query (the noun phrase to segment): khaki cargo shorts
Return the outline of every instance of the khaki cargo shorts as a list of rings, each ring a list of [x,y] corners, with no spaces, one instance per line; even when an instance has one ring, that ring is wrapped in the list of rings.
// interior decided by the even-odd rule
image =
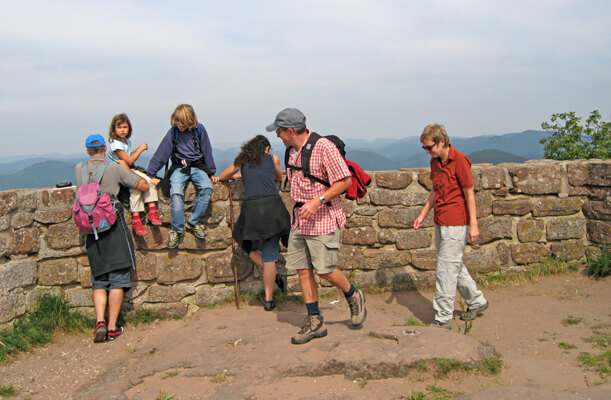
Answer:
[[[286,268],[295,270],[304,269],[314,270],[318,274],[327,274],[333,272],[337,267],[339,255],[340,237],[340,231],[339,227],[335,232],[329,234],[316,236],[298,234],[298,227],[291,230],[287,249],[286,264]]]

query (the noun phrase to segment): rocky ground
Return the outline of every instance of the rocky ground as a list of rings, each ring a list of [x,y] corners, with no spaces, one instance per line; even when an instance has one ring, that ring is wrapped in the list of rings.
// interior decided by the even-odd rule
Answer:
[[[305,306],[293,303],[281,304],[274,312],[265,312],[260,305],[244,305],[238,311],[233,303],[201,311],[183,320],[163,321],[136,327],[128,326],[124,335],[113,342],[93,344],[90,334],[58,334],[52,344],[31,351],[0,367],[0,385],[11,385],[18,390],[17,399],[334,399],[409,399],[411,393],[421,392],[434,399],[434,393],[468,399],[611,399],[611,385],[597,374],[584,368],[577,359],[580,352],[599,354],[609,349],[596,347],[587,341],[596,331],[611,332],[611,280],[593,280],[580,273],[542,278],[539,282],[484,289],[491,306],[484,315],[476,320],[465,336],[465,324],[456,318],[452,330],[406,325],[407,318],[430,324],[432,317],[432,291],[414,291],[367,295],[368,317],[363,329],[351,330],[346,302],[341,295],[320,299],[329,335],[304,345],[292,345],[289,338],[298,331],[304,316]],[[455,369],[443,378],[428,360],[446,357],[473,364],[496,353],[502,355],[504,366],[499,375]],[[580,321],[575,324],[567,324],[568,316]]]

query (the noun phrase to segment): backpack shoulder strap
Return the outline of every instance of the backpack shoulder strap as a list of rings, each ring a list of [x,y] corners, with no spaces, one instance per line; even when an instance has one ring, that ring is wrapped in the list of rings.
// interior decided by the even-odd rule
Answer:
[[[316,143],[316,142],[322,137],[315,132],[311,132],[310,136],[301,151],[301,163],[304,176],[309,177],[311,180],[313,177],[310,172],[310,162],[312,151]]]
[[[104,172],[108,164],[109,163],[104,162],[98,169],[96,175],[94,179],[95,182],[99,184],[100,183]]]
[[[81,163],[81,185],[85,184],[89,182],[89,175],[87,171],[87,161],[85,161]]]

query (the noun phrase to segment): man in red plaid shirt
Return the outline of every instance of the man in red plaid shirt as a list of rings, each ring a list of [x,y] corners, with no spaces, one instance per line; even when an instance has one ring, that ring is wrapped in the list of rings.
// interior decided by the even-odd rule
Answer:
[[[319,309],[317,284],[314,277],[314,270],[320,276],[342,290],[350,307],[352,325],[359,328],[366,318],[365,297],[361,290],[355,288],[349,281],[341,270],[337,268],[340,240],[340,229],[347,221],[340,196],[351,184],[351,174],[336,146],[328,139],[320,138],[313,147],[310,160],[310,174],[329,183],[329,187],[305,177],[301,167],[302,148],[306,145],[312,132],[306,128],[306,117],[296,108],[287,108],[278,113],[274,122],[265,128],[270,132],[274,131],[289,150],[289,164],[292,168],[287,167],[287,173],[291,186],[290,194],[293,201],[292,225],[287,251],[286,268],[297,270],[308,314],[301,329],[292,339],[292,343],[299,344],[306,343],[313,339],[326,336],[327,332]]]

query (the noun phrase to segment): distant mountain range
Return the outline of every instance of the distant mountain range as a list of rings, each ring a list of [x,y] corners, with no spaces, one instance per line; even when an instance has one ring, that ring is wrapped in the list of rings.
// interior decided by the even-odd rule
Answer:
[[[58,182],[69,181],[75,184],[74,167],[77,163],[86,159],[86,154],[25,156],[21,159],[12,156],[10,162],[0,163],[0,190],[19,188],[31,188],[55,186]],[[369,141],[360,139],[342,138],[346,144],[346,158],[358,163],[363,169],[371,171],[394,170],[401,168],[429,167],[430,156],[422,150],[418,136],[397,139],[380,139]],[[488,163],[497,164],[507,162],[521,162],[532,159],[540,159],[543,155],[543,145],[539,143],[540,139],[548,134],[543,131],[528,130],[523,132],[480,136],[469,138],[451,138],[452,144],[459,150],[469,156],[473,163]],[[239,151],[241,145],[237,145],[224,149],[213,149],[218,174],[231,164]],[[135,164],[147,167],[151,157],[143,155]],[[282,161],[284,156],[283,149],[274,149],[274,153],[279,155]]]

